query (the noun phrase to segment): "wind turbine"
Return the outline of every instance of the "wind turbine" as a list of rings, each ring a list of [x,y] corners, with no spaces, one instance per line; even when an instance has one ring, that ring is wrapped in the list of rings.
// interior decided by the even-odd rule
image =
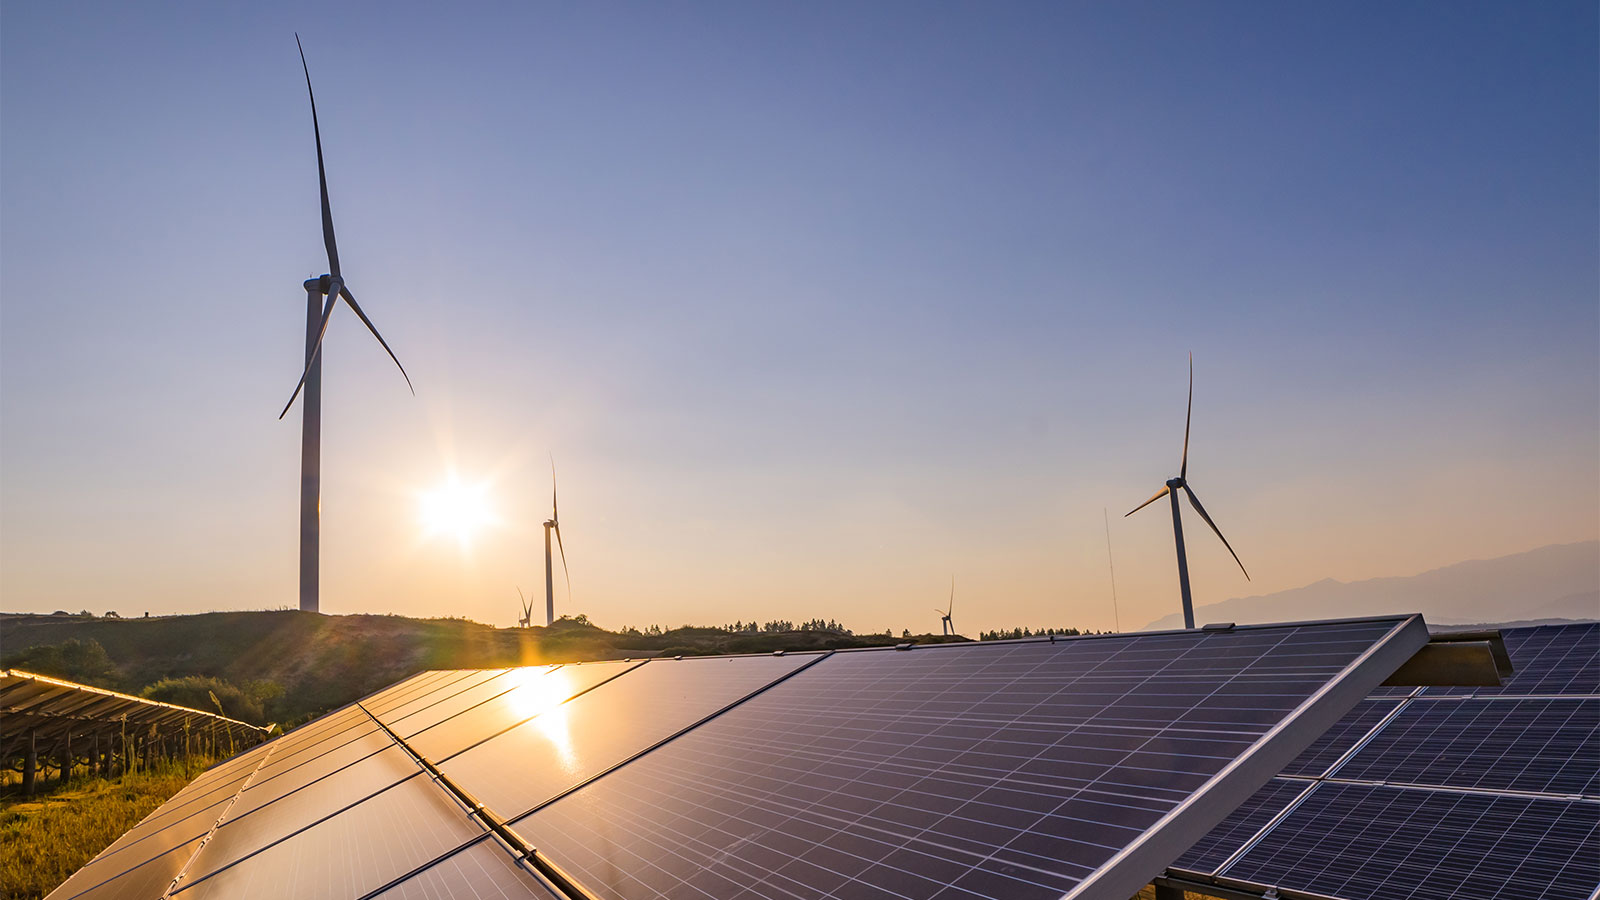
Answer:
[[[952,616],[953,608],[954,580],[952,575],[951,591],[948,608],[945,610],[939,610],[935,607],[935,611],[941,614],[941,623],[944,635],[949,636],[954,635]]]
[[[519,627],[526,628],[531,627],[531,613],[532,607],[519,587],[517,589],[522,602],[522,616],[518,619]]]
[[[1238,556],[1204,508],[1192,490],[1186,479],[1190,425],[1192,421],[1193,365],[1191,352],[1188,405],[1183,452],[1178,476],[1168,479],[1162,489],[1125,515],[1129,516],[1164,496],[1170,496],[1185,628],[1191,629],[1195,627],[1191,592],[1178,498],[1179,490],[1185,492],[1191,505],[1225,545],[1249,581],[1249,576]]]
[[[342,278],[331,213],[319,127],[309,71],[299,39],[296,35],[311,104],[318,164],[323,236],[328,258],[329,274],[302,283],[307,295],[307,318],[305,348],[305,371],[279,418],[283,418],[304,388],[302,439],[300,582],[300,607],[302,611],[317,612],[319,608],[320,459],[321,346],[334,305],[341,296],[371,332],[399,368],[413,394],[409,377],[398,359],[358,304]],[[319,313],[319,299],[325,296],[327,301]]]
[[[551,461],[552,477],[552,516],[543,523],[547,597],[547,626],[554,623],[553,586],[553,560],[551,550],[551,535],[554,531],[556,543],[560,553],[570,601],[570,575],[564,553],[564,547],[561,542],[558,515],[555,466],[552,457]]]

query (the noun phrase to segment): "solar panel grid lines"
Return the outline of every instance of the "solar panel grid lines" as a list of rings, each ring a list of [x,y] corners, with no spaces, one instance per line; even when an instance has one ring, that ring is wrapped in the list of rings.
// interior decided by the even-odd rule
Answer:
[[[1447,688],[1428,688],[1427,696],[1461,696],[1486,697],[1502,695],[1514,696],[1573,695],[1600,696],[1600,622],[1503,629],[1502,635],[1514,665],[1514,673],[1499,687]]]
[[[304,740],[283,759],[276,759],[262,771],[261,776],[243,796],[241,804],[232,811],[231,822],[267,804],[341,773],[344,769],[380,752],[392,744],[363,712],[360,720],[357,724],[347,724],[342,720],[339,728],[324,728],[316,740]],[[466,679],[447,679],[416,700],[438,697],[419,709],[407,712],[402,719],[421,716],[435,705],[466,692],[461,686]],[[368,786],[374,794],[385,785],[373,784]],[[337,741],[332,747],[322,746]]]
[[[49,897],[64,900],[89,893],[108,884],[116,883],[122,885],[114,893],[132,893],[132,884],[145,884],[157,871],[165,874],[159,879],[161,888],[169,887],[173,879],[179,876],[215,828],[215,818],[209,818],[209,813],[215,809],[219,818],[248,782],[247,776],[228,800],[207,806],[204,811],[209,820],[198,826],[199,834],[190,829],[173,830],[165,827],[119,847],[114,843],[52,891]],[[192,852],[176,857],[170,855],[180,848],[192,848]],[[257,763],[257,769],[271,754],[270,748]],[[144,894],[153,897],[164,896],[164,892]],[[166,861],[163,865],[149,865],[159,859]]]
[[[161,896],[161,900],[167,900],[177,889],[197,857],[216,834],[217,829],[241,796],[248,788],[252,779],[271,760],[273,750],[269,749],[262,757],[249,777],[245,778],[234,795],[222,806],[217,819],[207,833],[195,846],[189,858],[180,869]]]
[[[411,764],[398,747],[392,747],[347,768],[336,791],[297,791],[235,820],[224,822],[220,837],[196,873],[196,881],[236,864],[314,828],[415,779],[423,770]]]
[[[1366,742],[1393,717],[1398,715],[1409,699],[1369,698],[1358,703],[1354,709],[1321,736],[1304,752],[1281,771],[1286,775],[1319,776],[1337,769],[1357,749]]]
[[[1600,626],[1585,624],[1503,630],[1516,671],[1499,689],[1425,688],[1416,691],[1326,773],[1312,777],[1316,784],[1213,870],[1221,882],[1364,899],[1448,896],[1451,890],[1469,890],[1476,895],[1580,900],[1600,893],[1600,845],[1595,823],[1600,812],[1596,773],[1600,759],[1600,699],[1592,695],[1600,646]],[[1198,872],[1203,882],[1214,846],[1225,846],[1242,810],[1174,865],[1173,873]],[[1315,865],[1291,866],[1296,854],[1320,854],[1331,868],[1360,869],[1363,860],[1380,859],[1340,887],[1332,875],[1314,875]],[[1332,815],[1354,803],[1348,823]],[[1406,816],[1415,808],[1428,810],[1428,815]],[[1571,694],[1538,694],[1556,687]],[[1411,852],[1424,846],[1434,857]]]
[[[647,684],[639,682],[640,675],[621,680],[614,678],[606,681],[607,711],[639,733],[624,747],[637,749],[628,757],[595,771],[540,802],[534,809],[645,753],[832,654],[833,650],[817,653],[783,654],[749,654],[686,660],[652,660],[654,669],[629,668],[628,673],[645,672],[663,677],[647,679]],[[683,690],[683,683],[674,688],[674,676],[686,675],[704,677],[708,670],[722,670],[722,674],[745,675],[731,684],[693,691],[693,703],[685,706],[688,696],[674,704],[670,693]],[[410,878],[443,863],[448,858],[480,841],[473,839],[364,896],[368,898],[379,896]],[[647,715],[639,715],[638,707],[630,711],[627,695],[618,696],[619,689],[627,692],[636,687],[654,698]],[[676,713],[663,724],[661,712]],[[653,729],[648,723],[650,714],[656,717]],[[572,743],[588,744],[580,738]],[[662,736],[663,727],[671,733]],[[590,694],[591,700],[601,694]]]
[[[1502,696],[1491,699],[1438,699],[1413,702],[1337,771],[1339,778],[1566,796],[1577,795],[1600,797],[1600,698],[1516,699]]]
[[[544,713],[644,665],[645,661],[619,663],[607,662],[562,666],[538,678],[531,678],[513,690],[505,692],[452,716],[445,727],[433,727],[406,737],[422,756],[442,762],[461,752],[539,717]]]
[[[47,896],[47,900],[123,900],[127,898],[158,898],[200,841],[201,835],[195,837],[145,861],[113,878],[104,880],[69,893],[63,893],[66,882]]]
[[[318,752],[275,777],[279,781],[294,772],[301,779],[312,776],[338,788],[337,797],[352,801],[329,812],[325,787],[309,793],[300,789],[316,780],[299,783],[279,797],[225,820],[194,873],[195,877],[177,892],[186,897],[245,891],[269,891],[272,883],[259,877],[257,857],[290,858],[313,868],[328,866],[327,856],[306,845],[307,835],[346,842],[346,851],[359,854],[365,849],[350,847],[350,821],[364,820],[368,830],[389,828],[437,804],[406,785],[423,771],[413,765],[408,772],[398,772],[377,758],[389,750],[370,753],[326,775],[315,763],[342,750],[354,756],[358,751],[349,745],[364,739],[358,727],[346,723],[323,729],[318,740],[304,741],[297,754],[331,742],[338,746]],[[400,834],[406,852],[382,858],[366,876],[388,878],[391,869],[402,871],[484,832],[474,824],[468,829],[445,827],[424,836],[421,832]],[[401,720],[410,720],[436,703],[427,697],[445,698],[466,692],[471,672],[451,677],[433,678],[405,698],[386,691],[392,699],[387,708],[402,712]],[[585,689],[616,675],[618,671],[598,665],[566,667],[586,672]],[[366,891],[371,879],[349,881],[355,894]],[[558,667],[535,667],[529,673],[541,673]],[[373,730],[382,730],[355,707]],[[350,732],[358,732],[358,737],[339,743]],[[390,750],[399,754],[405,752],[389,741]],[[375,811],[362,808],[369,803],[381,808]],[[228,874],[238,867],[248,872]],[[396,789],[400,797],[385,796]]]
[[[483,831],[465,808],[426,776],[407,779],[378,794],[232,862],[188,886],[176,896],[191,900],[203,898],[354,897],[414,867],[417,861],[429,859]]]
[[[476,842],[420,871],[368,895],[386,900],[521,900],[526,897],[541,900],[568,900],[530,873],[513,854],[494,841],[485,839]]]
[[[1223,715],[1209,709],[1188,719],[1154,703],[1146,710],[1120,710],[1096,724],[1090,711],[1078,708],[1026,683],[1027,664],[1006,673],[1004,655],[1052,650],[1048,641],[985,645],[976,651],[998,665],[989,685],[971,671],[902,684],[900,694],[871,692],[883,679],[864,679],[866,694],[850,699],[849,661],[871,651],[877,661],[974,652],[957,648],[920,648],[906,655],[883,650],[842,653],[784,684],[785,688],[807,682],[797,705],[774,702],[783,689],[775,688],[663,746],[670,761],[645,756],[515,824],[531,833],[584,878],[598,875],[593,868],[571,858],[599,843],[612,862],[598,877],[621,887],[607,895],[664,896],[649,886],[681,882],[686,897],[706,881],[713,895],[726,896],[728,884],[775,886],[807,897],[800,884],[817,883],[819,870],[834,871],[838,886],[817,896],[890,890],[881,884],[955,866],[936,886],[948,896],[993,894],[1032,881],[1036,896],[1060,896],[1073,879],[1060,880],[1067,866],[1094,869],[1059,852],[1072,835],[1035,835],[1016,828],[1019,800],[1036,792],[995,777],[981,781],[985,766],[1024,766],[1041,755],[1038,749],[1020,756],[997,729],[1017,730],[1018,747],[1039,739],[1021,734],[1026,729],[1111,741],[1099,751],[1113,762],[1130,760],[1142,751],[1138,745],[1120,745],[1143,723],[1163,722],[1166,764],[1134,762],[1109,783],[1078,790],[1081,806],[1056,820],[1075,824],[1078,841],[1103,857],[1111,848],[1085,836],[1085,819],[1104,832],[1115,832],[1114,815],[1154,818],[1176,801],[1172,785],[1150,776],[1171,769],[1179,743],[1223,735],[1222,723],[1258,736],[1271,725],[1226,714],[1240,702],[1224,688],[1213,691]],[[1172,634],[1130,653],[1116,641],[1057,641],[1095,659],[1092,673],[1071,686],[1082,691],[1115,689],[1118,677],[1129,681],[1111,700],[1150,680],[1152,668],[1173,661]],[[1244,692],[1294,709],[1305,697],[1287,697],[1276,687],[1295,672],[1267,652],[1288,635],[1241,628],[1210,647],[1208,662],[1255,643],[1223,681],[1231,685],[1266,685]],[[1010,828],[1016,846],[929,830],[942,820],[981,829]],[[1309,695],[1372,643],[1338,650],[1348,654],[1338,666],[1323,666],[1303,691]],[[882,785],[859,777],[873,756],[894,760],[871,773]],[[1359,696],[1382,680],[1384,672],[1351,687]],[[798,730],[791,738],[808,746],[775,745],[772,737]],[[1046,766],[1032,774],[1047,783],[1063,774]],[[636,841],[618,843],[619,834],[634,827],[641,831]],[[769,825],[777,814],[785,815],[783,834]],[[883,708],[885,703],[915,707],[910,714]],[[698,774],[714,767],[725,769],[716,780]],[[847,704],[841,722],[826,717]],[[1379,633],[1395,630],[1397,620],[1388,620]],[[1111,802],[1097,800],[1090,790],[1102,790]],[[767,707],[765,716],[752,716],[754,707]],[[703,821],[707,808],[721,821]],[[1035,819],[1055,811],[1032,810]],[[1047,889],[1038,882],[1059,879]]]
[[[1231,813],[1227,818],[1174,862],[1170,868],[1209,876],[1221,871],[1233,859],[1244,852],[1280,818],[1288,813],[1310,791],[1315,789],[1319,781],[1275,777]]]
[[[1242,799],[1261,786],[1343,716],[1358,702],[1429,640],[1421,616],[1413,615],[1396,624],[1385,640],[1372,644],[1345,668],[1343,677],[1327,681],[1289,717],[1279,722],[1249,753],[1233,760],[1207,785],[1225,806],[1213,812],[1208,821],[1197,816],[1185,829],[1171,828],[1168,836],[1153,828],[1140,838],[1140,843],[1151,843],[1157,838],[1163,838],[1159,851],[1150,853],[1146,871],[1154,871],[1167,864],[1228,814]],[[1298,745],[1283,742],[1284,746],[1272,747],[1269,741],[1273,735],[1288,730],[1292,721],[1297,728],[1309,732]],[[1177,818],[1185,806],[1203,802],[1203,793],[1196,793],[1167,815],[1168,820]],[[1227,792],[1216,788],[1229,778],[1245,788],[1237,788],[1231,801]],[[1064,900],[1084,896],[1091,884],[1086,880]],[[1364,678],[1354,677],[1364,664],[1382,673],[1374,680],[1369,671]],[[1114,865],[1119,858],[1131,856],[1137,845],[1124,849],[1107,866]],[[1124,889],[1135,890],[1141,885],[1130,883]],[[1402,633],[1410,640],[1401,640]]]
[[[1600,804],[1372,785],[1325,782],[1299,808],[1226,872],[1227,877],[1344,897],[1405,898],[1440,900],[1460,896],[1463,889],[1475,895],[1549,900],[1586,897],[1600,881],[1600,855],[1593,852],[1600,837]]]
[[[612,680],[563,704],[559,717],[548,713],[439,760],[441,767],[493,808],[515,811],[518,818],[647,753],[828,657],[830,652],[778,655],[765,654],[679,660],[651,660],[646,666],[628,670],[629,678]],[[514,780],[501,779],[497,774],[520,766],[524,777]]]

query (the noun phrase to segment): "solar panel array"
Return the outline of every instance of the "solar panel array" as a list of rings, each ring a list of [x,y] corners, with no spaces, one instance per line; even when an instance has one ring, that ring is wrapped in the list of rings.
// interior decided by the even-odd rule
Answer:
[[[1280,769],[1427,640],[1419,617],[1393,617],[1328,623],[839,652],[616,662],[421,674],[209,770],[56,890],[53,898],[416,898],[561,897],[517,845],[531,845],[594,898],[911,898],[1128,896]]]
[[[221,746],[255,744],[263,738],[267,729],[206,711],[142,698],[96,687],[21,671],[0,669],[0,762],[23,755],[31,741],[36,753],[50,752],[56,745],[76,740],[80,756],[91,738],[125,732],[142,735],[153,729],[185,730],[217,738]]]
[[[1600,894],[1600,623],[1505,629],[1503,635],[1515,673],[1499,688],[1424,687],[1396,696],[1391,689],[1375,692],[1175,863],[1170,873],[1179,879],[1265,893],[1267,888],[1352,900],[1428,900],[1465,896],[1563,900],[1591,900]]]

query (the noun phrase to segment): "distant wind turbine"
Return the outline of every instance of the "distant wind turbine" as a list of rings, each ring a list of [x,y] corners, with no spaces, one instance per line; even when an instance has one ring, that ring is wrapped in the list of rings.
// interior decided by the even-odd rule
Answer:
[[[376,338],[400,370],[413,394],[409,377],[398,359],[358,304],[342,278],[336,244],[314,96],[302,46],[296,35],[311,104],[318,163],[323,235],[328,258],[329,274],[305,281],[303,286],[307,293],[307,317],[304,373],[279,418],[283,418],[303,388],[305,395],[303,403],[300,574],[300,610],[313,612],[319,611],[320,450],[321,347],[331,312],[341,296]],[[325,296],[327,301],[319,313],[319,299]]]
[[[951,590],[948,608],[944,610],[935,609],[935,611],[941,614],[941,623],[944,635],[949,636],[954,635],[952,616],[953,609],[954,579],[952,575]]]
[[[555,621],[553,598],[553,563],[551,541],[551,534],[554,532],[557,547],[560,552],[570,602],[570,573],[568,569],[560,534],[558,514],[555,465],[552,458],[551,462],[552,478],[552,515],[544,524],[544,542],[547,596],[547,627]]]
[[[531,627],[531,612],[532,608],[531,604],[526,598],[519,586],[517,589],[522,603],[522,615],[518,621],[520,627],[525,628]]]
[[[1170,496],[1185,628],[1191,629],[1195,627],[1191,592],[1178,498],[1179,490],[1185,492],[1191,505],[1222,541],[1249,580],[1248,573],[1231,546],[1205,510],[1186,480],[1187,460],[1190,426],[1192,418],[1193,376],[1193,363],[1191,352],[1188,409],[1186,416],[1185,438],[1179,476],[1166,480],[1165,486],[1144,502],[1125,515],[1129,516],[1164,496]]]

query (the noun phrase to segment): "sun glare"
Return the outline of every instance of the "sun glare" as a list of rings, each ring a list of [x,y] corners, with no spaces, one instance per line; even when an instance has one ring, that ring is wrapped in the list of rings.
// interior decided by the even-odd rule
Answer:
[[[494,516],[489,501],[487,484],[465,484],[453,475],[444,484],[420,495],[420,520],[427,535],[453,536],[465,547],[478,532],[493,521]]]
[[[532,717],[532,727],[553,746],[563,768],[572,770],[576,759],[569,731],[566,701],[576,690],[568,670],[531,667],[512,671],[511,675],[517,687],[508,694],[511,707],[523,717]]]

